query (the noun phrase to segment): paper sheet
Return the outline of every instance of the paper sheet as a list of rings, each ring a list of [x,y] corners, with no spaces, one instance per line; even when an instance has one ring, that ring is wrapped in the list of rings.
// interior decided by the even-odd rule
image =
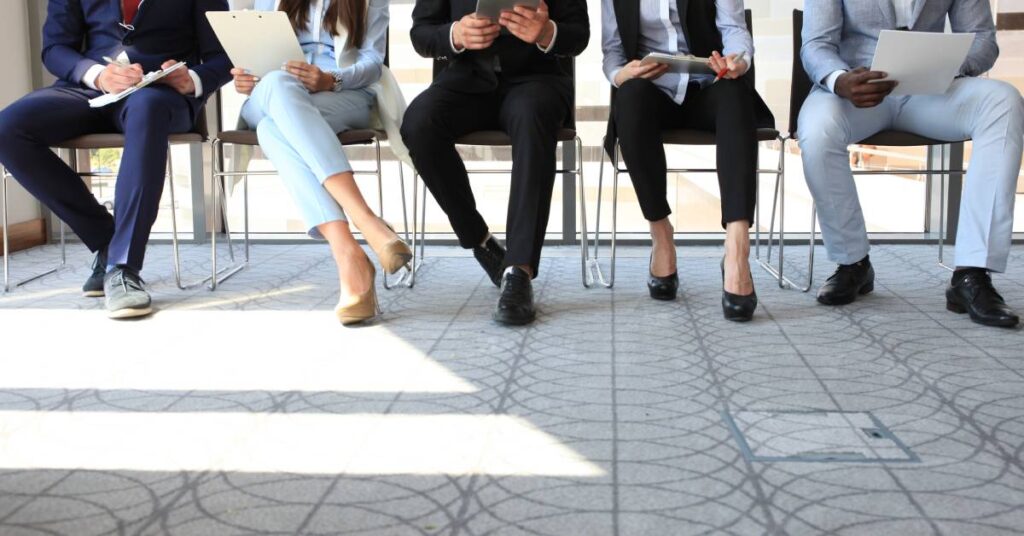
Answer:
[[[947,91],[967,56],[975,37],[974,33],[937,33],[885,30],[881,34],[870,70],[888,73],[888,80],[896,80],[898,84],[891,95],[936,95],[943,94]]]
[[[185,62],[179,62],[169,67],[159,71],[155,71],[145,75],[141,82],[119,93],[113,94],[106,94],[90,100],[89,103],[91,108],[100,108],[120,101],[126,98],[135,92],[186,66]]]

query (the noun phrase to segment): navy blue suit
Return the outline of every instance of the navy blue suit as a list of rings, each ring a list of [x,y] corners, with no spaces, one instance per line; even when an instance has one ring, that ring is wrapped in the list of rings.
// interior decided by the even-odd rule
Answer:
[[[93,252],[107,248],[110,265],[123,265],[141,271],[150,230],[156,218],[164,184],[168,135],[192,131],[205,100],[230,79],[230,62],[204,17],[206,12],[228,10],[227,0],[144,0],[130,28],[118,24],[122,21],[121,0],[49,0],[47,18],[43,31],[43,63],[59,79],[53,86],[31,93],[0,112],[0,160],[18,182],[63,220]],[[91,66],[103,63],[102,56],[116,57],[123,52],[146,72],[157,70],[168,59],[183,61],[201,78],[203,94],[199,97],[181,95],[169,86],[154,84],[116,104],[97,109],[89,108],[88,100],[102,94],[85,86],[82,79]],[[112,217],[91,194],[77,174],[48,149],[57,143],[90,133],[124,133],[126,142],[115,189],[115,213]]]

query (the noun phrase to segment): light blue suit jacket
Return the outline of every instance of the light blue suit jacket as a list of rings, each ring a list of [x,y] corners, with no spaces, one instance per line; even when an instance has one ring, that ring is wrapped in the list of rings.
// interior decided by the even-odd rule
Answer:
[[[859,67],[870,67],[881,30],[896,29],[896,18],[892,0],[805,0],[803,44],[800,54],[805,69],[813,82],[824,89],[823,81],[835,70],[849,70]],[[989,0],[915,0],[910,30],[944,33],[947,15],[953,32],[960,33],[972,32],[977,34],[971,49],[960,71],[960,75],[976,76],[990,70],[999,54]]]

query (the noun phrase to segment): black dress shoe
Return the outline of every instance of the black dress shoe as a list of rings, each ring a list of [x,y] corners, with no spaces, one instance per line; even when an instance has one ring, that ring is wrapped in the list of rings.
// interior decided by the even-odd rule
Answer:
[[[968,313],[973,322],[987,326],[1000,327],[1015,327],[1019,322],[1019,317],[1005,302],[1001,295],[994,289],[989,273],[982,269],[968,269],[962,274],[955,275],[946,291],[947,303],[947,310],[960,314]]]
[[[724,288],[724,257],[721,264],[723,284],[722,301],[723,314],[725,319],[736,322],[746,322],[752,319],[758,304],[756,290],[748,295],[739,295],[728,292]]]
[[[835,272],[818,291],[817,298],[818,302],[825,305],[843,305],[851,303],[860,295],[864,295],[873,291],[875,274],[868,255],[865,258],[854,264],[838,266]]]
[[[105,295],[104,290],[104,277],[106,273],[107,263],[108,259],[106,250],[100,250],[95,256],[92,267],[92,273],[83,286],[82,290],[85,297],[102,297]]]
[[[528,273],[518,267],[514,267],[504,275],[501,281],[501,294],[493,316],[494,321],[502,324],[515,326],[529,324],[536,318],[536,311],[534,305],[531,279]]]
[[[492,236],[486,242],[483,246],[477,246],[473,248],[474,257],[485,271],[495,286],[500,287],[502,274],[506,252],[505,248]]]
[[[678,271],[674,272],[668,276],[656,276],[649,270],[649,279],[647,285],[651,298],[663,301],[670,301],[676,299],[679,285]]]

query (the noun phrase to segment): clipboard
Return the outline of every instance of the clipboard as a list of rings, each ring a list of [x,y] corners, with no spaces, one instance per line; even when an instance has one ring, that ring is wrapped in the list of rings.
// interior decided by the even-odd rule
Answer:
[[[641,65],[649,65],[653,63],[660,63],[669,65],[669,72],[706,75],[714,75],[717,73],[710,67],[710,60],[707,58],[701,58],[690,55],[672,55],[660,53],[650,53],[641,60]]]
[[[232,63],[236,67],[249,70],[253,76],[262,77],[275,70],[280,70],[283,64],[289,61],[307,61],[285,11],[245,11],[207,11],[206,16],[212,28]]]
[[[487,18],[493,21],[497,21],[502,11],[511,11],[517,6],[523,6],[532,8],[536,8],[540,5],[540,0],[478,0],[475,15],[482,18]]]
[[[975,33],[941,33],[883,30],[880,35],[870,70],[888,73],[888,80],[893,80],[898,82],[891,95],[895,96],[912,95],[940,95],[946,93],[963,64],[975,39]]]
[[[179,62],[167,68],[146,74],[140,82],[133,86],[119,93],[113,94],[105,94],[89,100],[89,104],[91,108],[100,108],[120,101],[141,89],[150,85],[155,82],[176,71],[186,67],[186,62]]]

